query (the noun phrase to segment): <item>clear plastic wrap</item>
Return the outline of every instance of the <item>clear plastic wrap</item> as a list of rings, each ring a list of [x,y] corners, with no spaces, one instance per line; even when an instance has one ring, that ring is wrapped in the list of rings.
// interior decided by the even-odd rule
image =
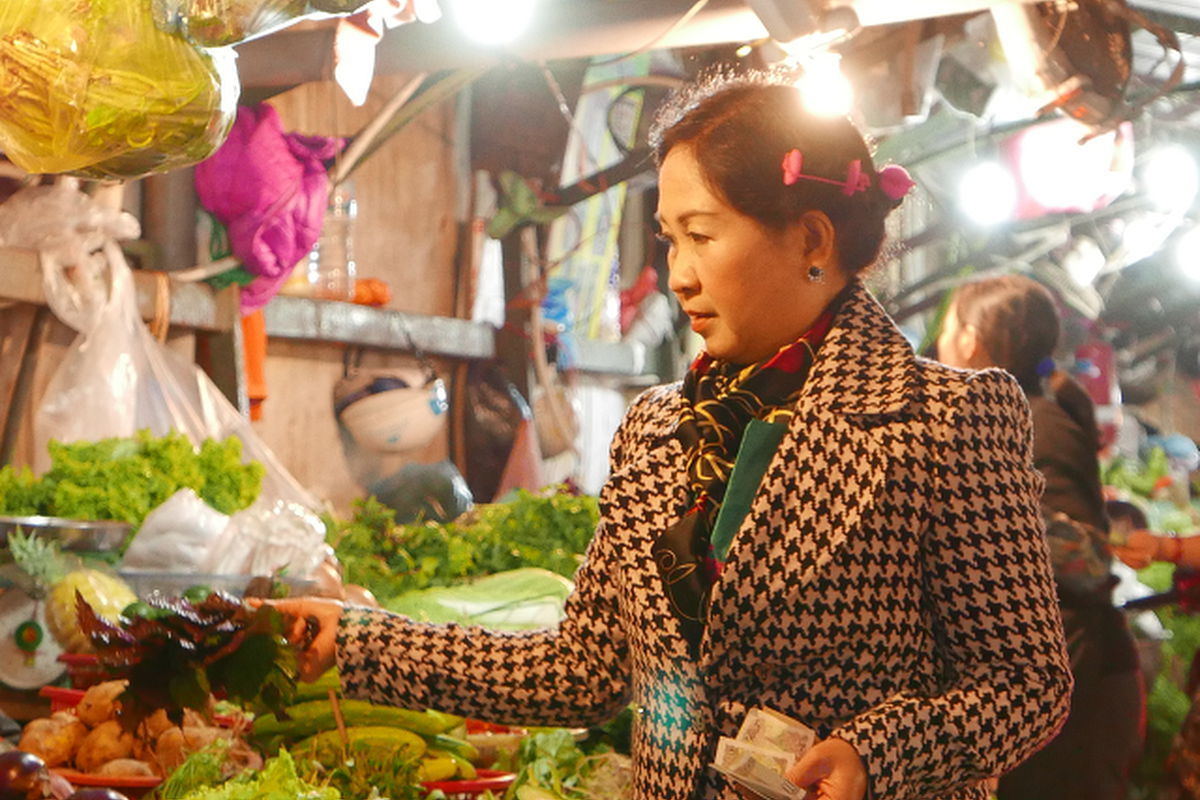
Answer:
[[[352,13],[359,10],[369,4],[370,0],[310,0],[310,5],[318,11],[330,13]]]
[[[202,46],[216,47],[234,44],[249,39],[290,23],[310,12],[306,0],[154,0],[153,11],[155,21],[162,30],[179,34]]]
[[[192,164],[209,156],[224,140],[234,119],[240,90],[232,50],[205,51],[156,27],[146,0],[7,0],[0,4],[0,148],[16,165],[32,173],[70,173],[93,178],[131,178]]]
[[[179,34],[204,47],[217,47],[235,44],[264,34],[317,12],[343,14],[357,11],[369,4],[370,0],[153,0],[153,13],[156,24],[164,31]]]

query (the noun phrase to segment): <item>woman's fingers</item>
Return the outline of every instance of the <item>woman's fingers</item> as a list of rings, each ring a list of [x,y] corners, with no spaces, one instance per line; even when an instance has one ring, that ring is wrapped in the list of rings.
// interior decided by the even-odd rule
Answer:
[[[315,680],[332,666],[336,660],[336,635],[343,607],[340,602],[322,598],[293,598],[252,602],[252,606],[269,605],[279,611],[285,618],[284,636],[297,651],[297,664],[300,680],[305,681]]]
[[[867,785],[866,770],[858,753],[848,742],[834,737],[819,742],[789,768],[786,774],[787,779],[800,786],[815,789],[811,796],[816,800],[861,800],[865,797]]]

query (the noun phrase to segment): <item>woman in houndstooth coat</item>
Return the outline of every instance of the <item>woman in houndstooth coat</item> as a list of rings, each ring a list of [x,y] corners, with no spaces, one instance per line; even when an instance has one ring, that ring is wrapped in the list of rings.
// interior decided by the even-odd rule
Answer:
[[[813,727],[821,740],[787,772],[819,800],[985,800],[988,783],[1052,737],[1065,715],[1071,684],[1038,505],[1043,482],[1031,464],[1029,411],[1018,385],[1002,371],[967,372],[920,359],[858,278],[880,251],[884,219],[912,184],[897,167],[876,171],[861,138],[848,121],[815,118],[803,110],[792,88],[756,76],[699,83],[660,114],[655,141],[659,159],[659,220],[669,247],[670,285],[706,346],[683,382],[651,389],[634,401],[611,445],[611,474],[600,496],[601,520],[558,627],[520,634],[421,624],[388,612],[313,600],[277,601],[302,639],[303,619],[317,617],[320,631],[301,654],[302,674],[315,677],[336,660],[347,694],[406,707],[430,707],[509,723],[574,726],[603,722],[631,701],[635,706],[633,795],[636,800],[735,799],[739,791],[710,767],[718,737],[733,736],[749,707],[773,707]]]

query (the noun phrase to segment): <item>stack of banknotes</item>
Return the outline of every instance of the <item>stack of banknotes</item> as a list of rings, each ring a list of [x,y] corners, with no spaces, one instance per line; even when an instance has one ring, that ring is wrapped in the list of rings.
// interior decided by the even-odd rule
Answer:
[[[815,733],[805,725],[775,710],[766,708],[754,708],[748,712],[735,738],[721,737],[718,744],[713,767],[729,778],[768,800],[804,800],[806,791],[787,780],[784,775],[788,767],[815,743]]]

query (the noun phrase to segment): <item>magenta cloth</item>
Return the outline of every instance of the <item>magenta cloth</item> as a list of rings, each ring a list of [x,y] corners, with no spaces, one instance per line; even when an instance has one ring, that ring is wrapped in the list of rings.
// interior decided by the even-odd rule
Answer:
[[[257,277],[241,291],[241,310],[244,315],[264,306],[287,279],[294,267],[313,247],[320,235],[329,193],[329,180],[325,163],[337,155],[344,144],[344,139],[284,133],[275,109],[267,104],[241,108],[228,139],[213,155],[195,167],[195,185],[200,202],[226,227],[233,255],[240,260],[245,269]]]

